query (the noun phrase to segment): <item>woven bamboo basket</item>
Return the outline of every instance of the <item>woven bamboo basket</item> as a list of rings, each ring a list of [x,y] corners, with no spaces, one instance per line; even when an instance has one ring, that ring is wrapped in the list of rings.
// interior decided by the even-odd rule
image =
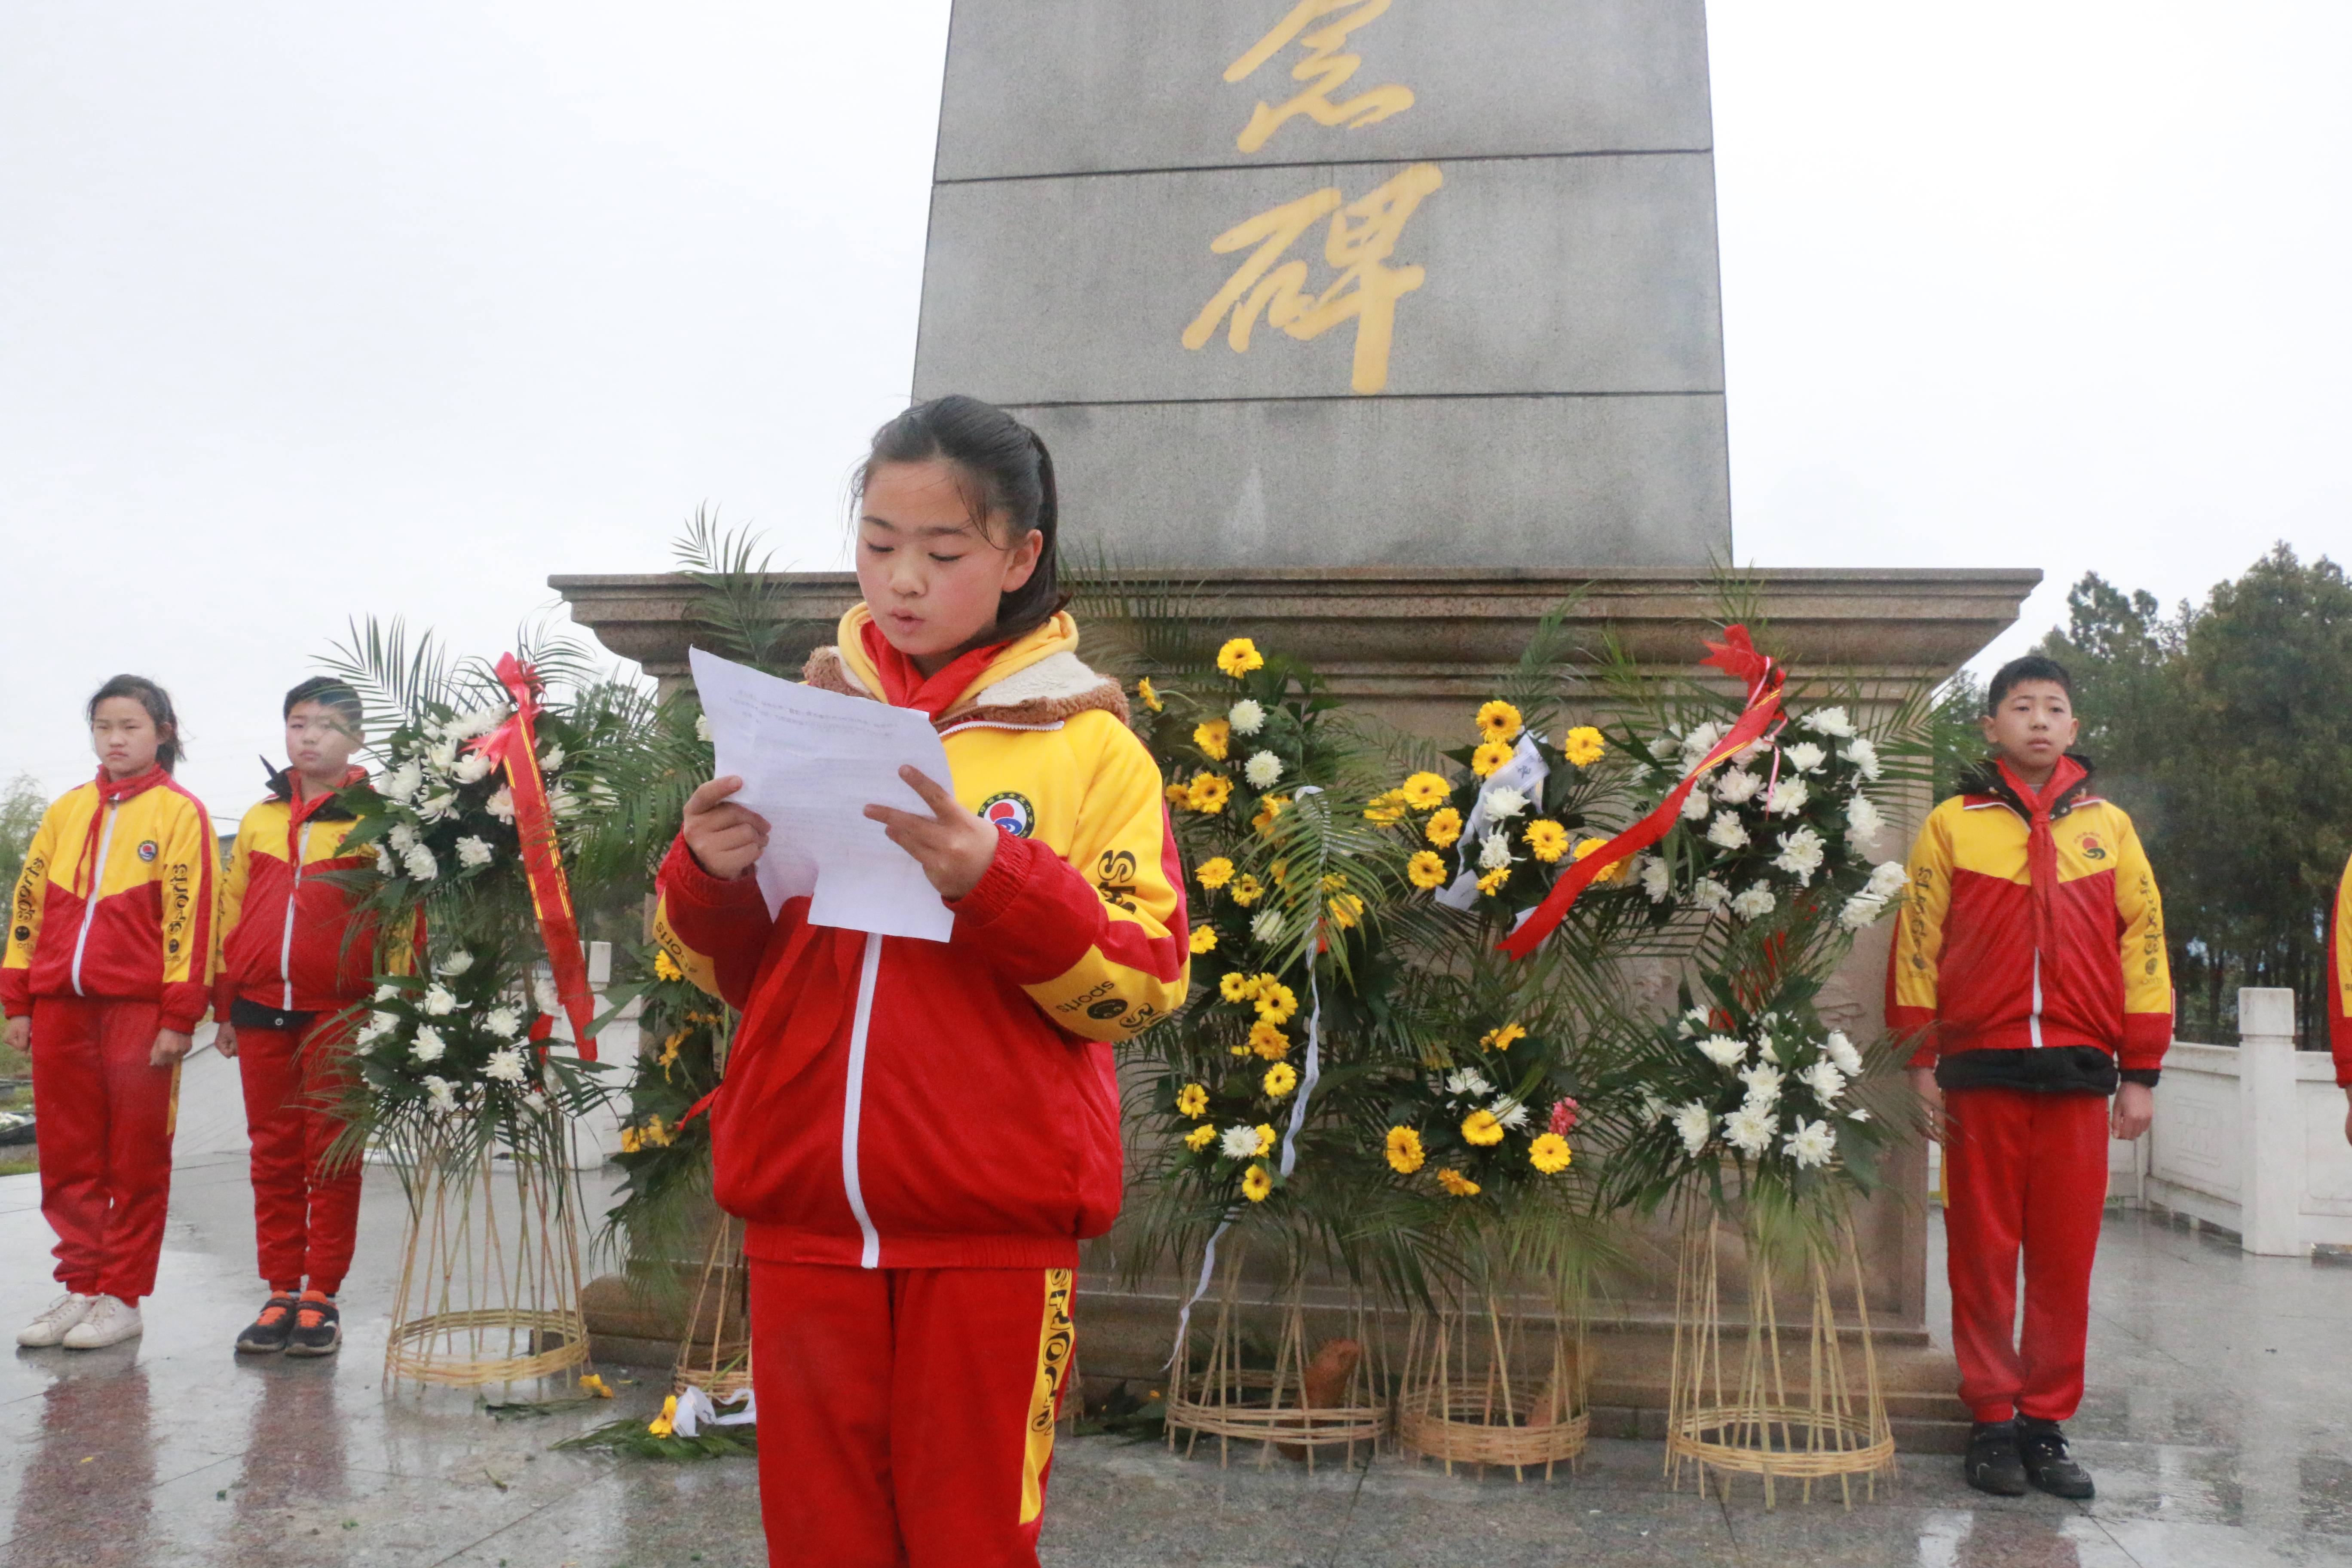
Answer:
[[[580,1309],[579,1199],[569,1163],[539,1150],[494,1160],[487,1149],[476,1160],[451,1159],[446,1146],[430,1138],[412,1151],[405,1174],[410,1210],[383,1371],[385,1381],[471,1387],[538,1379],[588,1368],[588,1333]],[[551,1129],[548,1149],[562,1133]]]
[[[1171,1451],[1182,1433],[1184,1455],[1191,1457],[1202,1436],[1216,1438],[1221,1466],[1230,1462],[1231,1445],[1237,1440],[1260,1444],[1260,1468],[1270,1465],[1278,1451],[1303,1459],[1311,1470],[1322,1450],[1339,1446],[1351,1466],[1360,1444],[1371,1453],[1388,1428],[1388,1412],[1381,1398],[1373,1360],[1378,1345],[1368,1313],[1360,1303],[1349,1308],[1350,1331],[1365,1351],[1350,1372],[1338,1404],[1307,1405],[1304,1377],[1308,1363],[1303,1302],[1295,1289],[1286,1301],[1272,1369],[1245,1366],[1238,1301],[1240,1260],[1236,1257],[1226,1268],[1216,1310],[1204,1334],[1197,1326],[1179,1343],[1176,1371],[1169,1385],[1166,1427]],[[1208,1342],[1196,1358],[1195,1338]]]
[[[1449,1475],[1456,1464],[1510,1467],[1519,1481],[1538,1466],[1548,1480],[1559,1462],[1574,1463],[1590,1441],[1590,1415],[1585,1398],[1589,1377],[1580,1316],[1538,1318],[1506,1310],[1489,1295],[1482,1310],[1468,1310],[1457,1300],[1413,1316],[1396,1418],[1399,1445],[1418,1456],[1441,1461]]]
[[[681,1341],[673,1367],[672,1393],[692,1386],[701,1388],[717,1402],[728,1401],[751,1385],[751,1352],[748,1316],[748,1271],[742,1247],[741,1222],[722,1215],[713,1231],[686,1333]]]
[[[1759,1477],[1767,1508],[1776,1505],[1778,1486],[1794,1481],[1809,1503],[1816,1485],[1834,1481],[1844,1505],[1851,1510],[1856,1479],[1874,1500],[1879,1477],[1895,1479],[1898,1464],[1875,1356],[1856,1239],[1850,1219],[1841,1216],[1832,1235],[1766,1246],[1749,1226],[1740,1230],[1748,1273],[1748,1321],[1728,1331],[1743,1340],[1732,1375],[1727,1375],[1719,1273],[1726,1228],[1717,1215],[1694,1206],[1685,1216],[1677,1288],[1677,1310],[1665,1462],[1671,1486],[1689,1468],[1703,1497],[1710,1468],[1727,1497],[1733,1475]],[[1803,1279],[1810,1316],[1802,1332],[1781,1321],[1775,1274],[1792,1265]],[[1843,1285],[1853,1309],[1851,1324],[1840,1324],[1833,1285]]]

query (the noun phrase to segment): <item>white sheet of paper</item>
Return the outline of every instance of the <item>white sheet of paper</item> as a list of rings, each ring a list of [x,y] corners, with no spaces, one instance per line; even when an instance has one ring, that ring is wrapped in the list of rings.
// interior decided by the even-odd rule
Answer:
[[[908,764],[951,790],[951,774],[940,739],[924,713],[788,681],[693,648],[689,665],[714,743],[717,775],[740,775],[744,786],[733,798],[769,821],[772,834],[755,872],[772,916],[791,898],[809,896],[812,923],[889,935],[946,942],[954,920],[916,860],[862,813],[872,803],[928,814],[929,808],[897,771]]]

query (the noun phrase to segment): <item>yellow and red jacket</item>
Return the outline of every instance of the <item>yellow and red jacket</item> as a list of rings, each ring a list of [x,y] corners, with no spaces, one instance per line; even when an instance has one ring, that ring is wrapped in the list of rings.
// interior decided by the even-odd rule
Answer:
[[[2327,930],[2327,1036],[2339,1086],[2352,1087],[2352,861],[2347,861],[2334,903]]]
[[[1886,1013],[1889,1028],[1918,1037],[1912,1066],[1934,1066],[1945,1088],[1991,1086],[2060,1091],[2113,1092],[2119,1075],[2153,1084],[2172,1036],[2171,988],[2160,901],[2152,870],[2127,814],[2092,792],[2088,762],[2069,754],[2039,795],[2026,789],[2003,763],[1976,769],[1930,815],[1910,853],[1911,890],[1900,912],[1889,963]]]
[[[1156,764],[1128,726],[1121,689],[1076,658],[1076,626],[1066,614],[998,648],[961,659],[910,696],[861,605],[842,621],[839,648],[818,649],[804,672],[811,685],[925,709],[942,735],[957,798],[1002,830],[989,871],[954,910],[952,935],[944,944],[812,925],[806,899],[788,900],[772,921],[753,878],[713,879],[678,841],[660,872],[656,940],[693,980],[743,1011],[723,1085],[711,1103],[715,1196],[747,1225],[746,1251],[770,1260],[872,1267],[1073,1267],[1079,1239],[1102,1234],[1117,1216],[1122,1192],[1119,1099],[1110,1047],[1174,1011],[1187,996],[1190,954],[1181,868]]]
[[[163,1027],[190,1031],[203,1019],[208,1005],[215,954],[213,919],[218,846],[203,804],[158,766],[128,780],[100,777],[66,794],[47,809],[35,835],[15,889],[6,952],[0,960],[0,1005],[11,1018],[27,1014],[37,997],[81,996],[158,1002]]]
[[[269,795],[245,814],[222,881],[217,922],[223,952],[213,1000],[216,1014],[226,1019],[237,998],[278,1013],[336,1012],[365,997],[371,986],[375,945],[373,930],[352,930],[352,910],[362,894],[334,875],[372,866],[372,854],[341,852],[356,819],[331,793],[297,802],[289,771],[272,774]],[[365,771],[354,767],[346,773],[344,787],[365,781]]]

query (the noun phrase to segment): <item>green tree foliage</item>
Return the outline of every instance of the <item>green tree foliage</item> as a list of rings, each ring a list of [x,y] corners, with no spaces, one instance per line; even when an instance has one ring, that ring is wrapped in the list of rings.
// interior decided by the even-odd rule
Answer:
[[[0,876],[7,888],[13,888],[21,870],[33,837],[49,801],[37,781],[30,773],[19,773],[0,787]]]
[[[2324,557],[2305,564],[2282,542],[2234,581],[2217,584],[2201,605],[2182,605],[2168,617],[2147,593],[2126,594],[2092,574],[2070,591],[2068,626],[2046,637],[2040,649],[2065,663],[2074,677],[2083,749],[2098,763],[2103,789],[2135,816],[2164,894],[2183,1037],[2234,1038],[2235,990],[2243,985],[2293,988],[2306,1045],[2324,1044],[2326,919],[2352,842],[2352,599],[2345,570]]]

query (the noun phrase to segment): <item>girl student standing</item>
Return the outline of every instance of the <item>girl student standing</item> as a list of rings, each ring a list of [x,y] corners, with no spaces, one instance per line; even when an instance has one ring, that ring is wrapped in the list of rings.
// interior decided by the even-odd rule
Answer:
[[[212,925],[218,847],[205,808],[171,776],[183,747],[170,697],[152,680],[123,674],[104,683],[87,708],[100,773],[51,805],[37,828],[15,891],[0,984],[8,1044],[31,1055],[43,1211],[58,1237],[56,1276],[67,1292],[17,1334],[20,1345],[97,1349],[142,1333],[138,1303],[153,1287],[167,1205],[180,1063],[207,1007],[215,953]]]
[[[771,826],[730,798],[741,781],[723,776],[698,788],[661,874],[657,940],[688,974],[744,1012],[712,1114],[716,1198],[746,1224],[762,1512],[772,1563],[1033,1568],[1058,1401],[1072,1346],[1072,1276],[1079,1242],[1109,1227],[1122,1195],[1118,1101],[1109,1047],[1177,1008],[1186,994],[1190,956],[1180,867],[1155,763],[1128,727],[1121,688],[1082,664],[1053,568],[1057,505],[1050,458],[1034,434],[999,409],[961,396],[919,405],[882,427],[858,476],[857,572],[864,598],[804,671],[811,686],[925,711],[944,739],[952,781],[903,770],[929,813],[868,807],[955,913],[951,939],[941,943],[814,926],[800,899],[771,919],[752,874]]]

